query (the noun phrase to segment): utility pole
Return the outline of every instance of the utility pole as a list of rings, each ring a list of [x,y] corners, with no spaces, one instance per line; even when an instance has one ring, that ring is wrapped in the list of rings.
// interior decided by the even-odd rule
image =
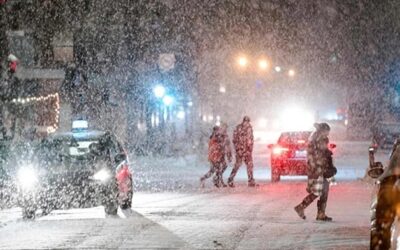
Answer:
[[[5,64],[6,59],[8,55],[8,43],[7,34],[8,24],[7,20],[8,18],[6,14],[6,0],[0,0],[0,79],[2,74],[4,70],[3,68]]]

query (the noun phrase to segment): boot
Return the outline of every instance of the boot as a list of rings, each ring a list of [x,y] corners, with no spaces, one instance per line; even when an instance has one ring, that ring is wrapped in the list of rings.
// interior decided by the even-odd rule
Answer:
[[[318,200],[317,205],[318,211],[316,219],[318,221],[332,221],[332,218],[327,216],[325,213],[326,206],[326,202],[322,202],[321,200]]]
[[[228,186],[232,188],[236,187],[235,186],[233,182],[228,182]]]
[[[228,186],[229,185],[225,184],[222,180],[221,185],[221,187],[225,187],[224,188]]]
[[[255,183],[256,182],[249,182],[248,185],[248,187],[257,187],[260,185]]]
[[[327,216],[324,212],[318,212],[316,219],[318,221],[325,221],[327,222],[332,221],[332,218]]]
[[[301,219],[305,220],[306,218],[304,211],[305,208],[304,207],[302,204],[298,204],[300,205],[297,205],[294,209],[298,215]]]

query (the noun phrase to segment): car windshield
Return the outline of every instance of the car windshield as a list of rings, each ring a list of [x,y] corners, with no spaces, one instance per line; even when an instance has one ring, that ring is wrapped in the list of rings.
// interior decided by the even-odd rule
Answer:
[[[86,162],[92,160],[93,156],[91,150],[91,145],[98,145],[99,141],[93,138],[89,139],[77,139],[73,137],[61,137],[59,138],[54,138],[45,140],[38,145],[38,152],[37,157],[43,162],[47,163],[51,162],[59,164],[59,163],[74,162],[75,164],[81,162]]]
[[[90,145],[92,145],[94,143],[98,143],[98,141],[77,141],[75,144],[69,145],[69,155],[72,156],[82,156],[87,155],[90,151]]]

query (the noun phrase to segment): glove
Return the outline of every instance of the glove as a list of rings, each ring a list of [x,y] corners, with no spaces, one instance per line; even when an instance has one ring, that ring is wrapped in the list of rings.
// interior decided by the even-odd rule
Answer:
[[[323,177],[329,179],[327,178],[331,178],[336,175],[337,172],[337,168],[333,166],[332,166],[328,168],[324,171],[323,176]]]

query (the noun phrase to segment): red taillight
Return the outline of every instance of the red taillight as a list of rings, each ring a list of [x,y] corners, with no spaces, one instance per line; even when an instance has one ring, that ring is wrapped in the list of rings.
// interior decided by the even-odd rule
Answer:
[[[289,149],[287,148],[282,147],[278,146],[277,146],[273,148],[273,154],[278,155],[279,155],[285,152],[289,151]]]

